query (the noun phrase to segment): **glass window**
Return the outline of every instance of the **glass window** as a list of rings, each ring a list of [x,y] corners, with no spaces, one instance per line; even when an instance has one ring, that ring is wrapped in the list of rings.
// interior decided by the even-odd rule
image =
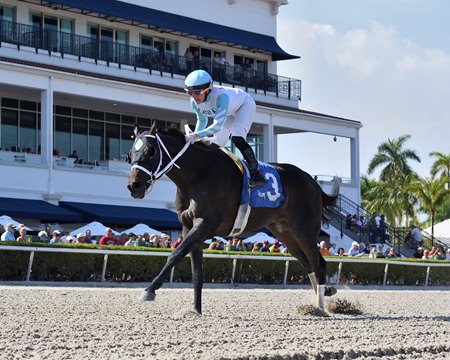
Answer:
[[[121,128],[121,138],[120,149],[121,157],[128,154],[128,153],[132,147],[134,142],[134,128],[135,127],[131,126],[122,125]]]
[[[19,106],[19,101],[16,99],[6,98],[2,98],[2,107],[16,108],[16,110]]]
[[[87,120],[88,116],[88,110],[86,109],[77,108],[73,108],[73,116],[75,117],[86,118]]]
[[[55,114],[62,115],[71,116],[71,108],[69,107],[56,105],[55,108]]]
[[[5,21],[13,22],[15,18],[14,9],[14,8],[4,6],[0,6],[0,19],[1,19]]]
[[[140,47],[149,50],[153,50],[153,38],[149,36],[143,35],[141,35],[140,42]]]
[[[120,123],[120,114],[110,113],[106,113],[106,121],[109,122]]]
[[[134,125],[136,122],[136,117],[132,116],[124,115],[122,115],[122,123],[127,124],[129,124]]]
[[[59,116],[57,114],[55,117],[54,148],[60,156],[69,156],[71,153],[71,148],[70,144],[71,138],[71,121],[70,117]]]
[[[104,112],[90,110],[89,113],[89,117],[90,119],[99,120],[104,120]]]
[[[1,123],[1,148],[6,150],[17,151],[18,137],[18,111],[14,110],[6,109],[2,109],[1,116],[2,114]]]
[[[96,121],[89,121],[89,147],[88,162],[97,162],[104,159],[104,123]]]
[[[174,41],[171,41],[167,40],[166,42],[165,51],[167,54],[171,54],[174,55],[178,54],[178,42]]]
[[[88,120],[84,119],[74,118],[73,121],[73,132],[72,137],[73,141],[72,146],[72,150],[76,150],[80,160],[86,161],[88,158]]]
[[[20,111],[20,122],[19,141],[19,145],[22,149],[22,151],[32,152],[35,153],[37,149],[36,140],[37,142],[37,119],[36,121],[37,116],[36,112],[28,112]]]
[[[106,124],[106,129],[105,134],[106,132],[105,151],[105,160],[120,160],[120,125],[112,124]]]

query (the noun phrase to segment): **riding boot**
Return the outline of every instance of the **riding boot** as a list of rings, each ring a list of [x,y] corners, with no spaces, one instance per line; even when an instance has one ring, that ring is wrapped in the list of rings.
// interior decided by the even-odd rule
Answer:
[[[256,187],[264,185],[267,181],[261,173],[259,169],[259,166],[253,151],[250,147],[241,152],[246,161],[248,165],[251,175],[249,183],[250,188],[251,187]]]

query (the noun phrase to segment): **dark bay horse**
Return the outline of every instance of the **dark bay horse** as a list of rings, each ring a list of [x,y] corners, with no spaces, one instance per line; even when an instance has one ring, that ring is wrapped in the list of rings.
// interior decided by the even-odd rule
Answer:
[[[190,252],[194,293],[194,309],[201,314],[201,295],[203,284],[202,259],[203,242],[216,235],[227,236],[232,230],[239,205],[242,186],[242,174],[232,159],[215,145],[210,145],[200,142],[191,145],[185,142],[184,134],[176,127],[157,131],[154,126],[150,130],[139,133],[139,127],[135,128],[135,142],[127,158],[132,166],[128,180],[128,189],[133,197],[142,199],[159,177],[165,174],[177,185],[176,204],[178,216],[182,226],[182,235],[184,239],[168,258],[167,263],[144,292],[142,300],[155,300],[155,291],[160,288],[174,266]],[[259,229],[265,226],[281,241],[308,272],[313,287],[317,292],[317,284],[325,284],[326,272],[326,263],[319,251],[317,244],[322,221],[334,206],[339,190],[340,179],[336,181],[331,195],[326,195],[310,175],[293,165],[272,163],[279,173],[285,199],[278,208],[253,208],[245,229],[247,231]],[[336,292],[334,288],[326,287],[326,295],[331,295]]]

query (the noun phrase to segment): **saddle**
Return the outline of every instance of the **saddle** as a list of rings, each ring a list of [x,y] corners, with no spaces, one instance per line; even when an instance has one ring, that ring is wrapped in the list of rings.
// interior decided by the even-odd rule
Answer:
[[[249,188],[250,171],[246,163],[239,158],[233,153],[226,149],[221,147],[221,150],[232,159],[242,174],[242,182],[243,180],[240,204],[234,224],[233,228],[228,236],[238,236],[244,231],[252,208],[278,208],[284,199],[282,186],[278,172],[272,165],[258,161],[260,172],[267,180],[265,184],[256,188]]]

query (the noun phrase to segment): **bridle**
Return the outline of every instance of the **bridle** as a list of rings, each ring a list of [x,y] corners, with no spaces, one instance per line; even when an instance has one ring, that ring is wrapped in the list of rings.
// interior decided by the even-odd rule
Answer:
[[[156,135],[147,134],[143,136],[147,137],[156,138],[160,156],[158,165],[155,171],[150,171],[146,168],[140,165],[136,164],[132,164],[131,170],[136,169],[140,170],[146,173],[150,178],[147,182],[148,184],[147,193],[150,192],[156,180],[157,180],[164,175],[170,171],[174,166],[180,169],[180,167],[175,163],[184,153],[190,145],[190,142],[186,142],[182,149],[173,157],[172,157],[167,149],[158,133],[154,134]],[[160,170],[163,164],[163,155],[162,148],[170,160],[163,169]]]

